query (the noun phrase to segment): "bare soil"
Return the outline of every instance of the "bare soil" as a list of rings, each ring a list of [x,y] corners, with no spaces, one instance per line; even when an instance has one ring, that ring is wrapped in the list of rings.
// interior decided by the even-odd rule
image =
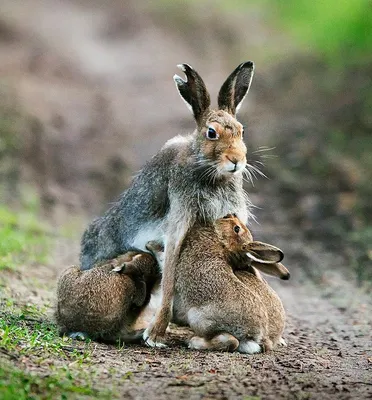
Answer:
[[[74,341],[66,347],[66,351],[83,351],[88,347],[91,352],[89,364],[83,366],[87,373],[95,375],[96,388],[114,388],[114,397],[140,399],[209,399],[259,398],[264,399],[372,399],[372,354],[371,343],[372,335],[371,302],[348,281],[338,273],[332,274],[332,280],[322,285],[300,282],[305,277],[295,271],[292,280],[284,283],[272,281],[283,301],[288,315],[285,337],[288,347],[264,354],[250,356],[234,353],[190,351],[185,343],[190,334],[188,330],[172,326],[169,333],[169,349],[157,350],[138,345],[118,346],[96,343],[86,344]],[[60,271],[49,267],[25,268],[18,273],[5,273],[8,294],[21,303],[44,304],[53,304],[56,277]],[[62,366],[64,362],[56,358],[37,363],[37,356],[19,357],[13,354],[11,362],[41,376],[49,375],[50,365]],[[10,358],[0,352],[0,357]]]

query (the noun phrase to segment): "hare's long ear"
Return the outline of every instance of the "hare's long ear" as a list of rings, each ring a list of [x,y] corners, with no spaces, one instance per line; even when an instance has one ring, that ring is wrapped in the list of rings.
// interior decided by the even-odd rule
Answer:
[[[254,70],[254,63],[250,60],[239,65],[230,75],[224,83],[221,88],[218,97],[218,104],[219,108],[226,111],[232,115],[235,116],[239,109],[245,97],[249,90],[253,76]]]
[[[290,278],[290,274],[288,270],[283,264],[279,263],[266,264],[254,261],[252,261],[252,267],[253,267],[266,274],[271,276],[278,277],[283,280],[287,280]]]
[[[196,121],[199,126],[205,113],[205,112],[209,110],[210,102],[210,96],[202,79],[198,73],[188,64],[181,64],[176,67],[181,69],[185,74],[187,79],[186,81],[177,75],[173,77],[180,95],[185,102],[188,108],[192,111]]]
[[[272,264],[280,262],[284,257],[283,252],[278,248],[269,244],[264,243],[262,242],[254,241],[245,246],[245,250],[247,255],[251,260],[264,264]]]

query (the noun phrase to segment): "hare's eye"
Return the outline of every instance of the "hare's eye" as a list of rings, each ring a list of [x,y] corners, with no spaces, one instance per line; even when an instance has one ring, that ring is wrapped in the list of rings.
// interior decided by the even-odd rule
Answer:
[[[237,233],[241,232],[240,231],[240,227],[237,225],[235,226],[234,227],[234,231]]]
[[[206,138],[210,140],[217,140],[219,136],[215,129],[211,127],[209,127],[206,133]]]

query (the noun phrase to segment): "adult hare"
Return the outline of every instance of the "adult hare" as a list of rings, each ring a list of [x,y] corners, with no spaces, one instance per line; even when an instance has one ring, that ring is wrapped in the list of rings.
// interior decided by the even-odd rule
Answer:
[[[242,221],[246,222],[250,216],[250,203],[243,189],[243,173],[246,167],[246,147],[243,140],[243,125],[236,120],[235,115],[248,91],[253,77],[254,63],[249,61],[241,64],[234,70],[221,87],[218,97],[218,109],[210,109],[210,97],[201,76],[190,66],[185,63],[179,66],[186,76],[187,80],[174,76],[175,83],[182,98],[193,113],[197,126],[195,131],[187,136],[177,136],[169,140],[159,152],[147,163],[115,204],[101,217],[94,220],[87,229],[82,237],[81,262],[83,270],[90,269],[99,261],[111,259],[132,249],[145,250],[146,242],[153,240],[165,242],[165,255],[162,270],[162,304],[157,313],[154,322],[145,332],[144,338],[149,346],[164,347],[163,336],[171,317],[172,304],[174,292],[174,278],[180,247],[187,231],[196,222],[212,222],[229,213],[236,213]]]

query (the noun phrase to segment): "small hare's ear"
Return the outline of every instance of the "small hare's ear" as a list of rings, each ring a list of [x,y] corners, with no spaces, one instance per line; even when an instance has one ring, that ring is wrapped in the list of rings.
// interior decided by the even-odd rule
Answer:
[[[116,272],[118,273],[123,272],[123,269],[125,272],[125,263],[121,263],[123,264],[120,264],[113,268],[110,272],[112,273]]]
[[[150,241],[145,245],[146,249],[150,251],[155,258],[158,264],[159,265],[163,265],[164,261],[165,254],[164,253],[164,245],[162,242],[154,241]]]
[[[161,242],[153,240],[154,241],[151,241],[147,242],[145,246],[147,250],[148,250],[155,253],[158,252],[164,252],[164,244]]]
[[[255,268],[264,273],[271,276],[278,277],[283,280],[289,280],[290,278],[290,274],[288,270],[283,264],[278,262],[278,263],[267,264],[254,261],[252,261],[251,265]]]
[[[280,262],[284,257],[283,252],[278,248],[269,244],[264,243],[262,242],[254,241],[244,246],[244,250],[249,258],[254,261],[264,264],[272,264]]]
[[[221,88],[218,97],[218,104],[219,108],[226,111],[232,115],[235,116],[239,109],[245,97],[249,90],[252,81],[254,70],[254,63],[250,60],[239,65],[231,74],[224,83]]]
[[[186,81],[177,75],[173,77],[180,95],[185,102],[187,106],[193,113],[195,119],[198,125],[201,125],[202,118],[205,112],[209,110],[210,102],[210,97],[205,85],[202,79],[198,73],[188,64],[181,64],[176,66],[181,69],[185,74],[187,79]]]

